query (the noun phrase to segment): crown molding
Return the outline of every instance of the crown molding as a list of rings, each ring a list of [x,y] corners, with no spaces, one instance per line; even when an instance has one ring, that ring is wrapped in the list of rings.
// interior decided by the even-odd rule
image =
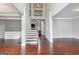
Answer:
[[[4,18],[0,18],[0,20],[21,20],[21,18],[6,18],[2,17]]]
[[[11,13],[9,14],[5,13],[7,14],[1,13],[0,12],[0,16],[21,16],[18,14],[13,14]]]
[[[74,19],[79,17],[79,16],[74,16],[76,17],[54,17],[54,19]]]

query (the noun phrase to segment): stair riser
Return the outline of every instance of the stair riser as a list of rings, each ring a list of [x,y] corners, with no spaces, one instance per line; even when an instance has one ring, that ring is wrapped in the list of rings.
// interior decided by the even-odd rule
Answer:
[[[29,40],[36,40],[37,41],[39,39],[26,39]]]
[[[30,30],[27,37],[26,44],[30,44],[35,45],[37,44],[37,36],[38,34],[37,30]]]

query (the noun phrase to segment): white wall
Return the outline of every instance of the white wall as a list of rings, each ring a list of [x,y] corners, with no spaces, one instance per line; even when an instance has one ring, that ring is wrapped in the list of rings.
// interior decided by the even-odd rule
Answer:
[[[54,28],[53,27],[54,31],[53,30],[54,34],[53,32],[54,36],[53,34],[54,38],[74,38],[79,39],[79,17],[72,19],[54,19],[53,23],[54,22],[53,26]]]
[[[73,20],[73,24],[72,22],[73,30],[73,37],[79,39],[79,17],[74,19]]]
[[[4,38],[4,33],[5,25],[4,21],[0,20],[0,38]]]
[[[6,20],[5,23],[5,31],[21,31],[21,20]]]
[[[54,38],[72,38],[73,37],[72,34],[73,36],[72,29],[72,19],[54,19],[53,23],[54,21],[53,27],[54,31],[53,29],[53,34]]]
[[[50,26],[51,24],[50,24],[50,20],[52,22],[52,24],[54,23],[52,22],[53,21],[53,18],[52,17],[55,16],[58,12],[61,11],[65,6],[67,6],[69,3],[51,3],[51,4],[46,4],[46,21],[45,22],[46,22],[45,34],[49,41],[52,41],[53,38],[53,34],[50,32],[53,31],[53,29],[51,30],[51,26]],[[53,25],[52,25],[53,26]],[[53,28],[53,27],[52,28]],[[51,30],[51,31],[50,31]]]
[[[5,30],[4,35],[5,33],[4,38],[7,39],[17,39],[21,38],[21,20],[5,20]]]
[[[21,21],[17,21],[17,20],[15,20],[13,21],[11,20],[11,21],[9,21],[7,20],[5,21],[5,20],[0,20],[0,38],[5,38],[5,39],[19,39],[21,35],[21,23],[20,23]],[[13,28],[11,29],[11,28]],[[7,23],[7,24],[6,24]],[[5,26],[6,25],[6,26]],[[19,29],[19,30],[18,30]],[[6,30],[6,31],[5,31]]]
[[[12,31],[8,32],[9,31],[5,32],[5,39],[20,39],[21,37],[21,32],[17,31]]]

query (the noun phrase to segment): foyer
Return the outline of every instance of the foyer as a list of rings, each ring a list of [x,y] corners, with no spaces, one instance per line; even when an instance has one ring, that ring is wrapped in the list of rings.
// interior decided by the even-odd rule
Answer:
[[[36,54],[34,55],[45,54],[49,54],[49,46],[48,48],[49,42],[45,35],[45,27],[46,21],[45,23],[46,17],[46,13],[45,15],[46,11],[46,4],[39,3],[31,4],[33,3],[21,4],[11,4],[13,3],[9,4],[5,3],[6,4],[0,4],[1,12],[0,10],[1,14],[0,25],[1,34],[0,38],[1,36],[0,41],[0,54],[3,55],[1,54],[6,55],[4,54],[9,55],[22,55],[20,54],[25,55],[32,55]],[[44,49],[45,47],[45,51]]]
[[[79,25],[78,27],[79,23],[79,3],[18,3],[20,4],[16,3],[0,3],[0,55],[78,55],[79,53]]]

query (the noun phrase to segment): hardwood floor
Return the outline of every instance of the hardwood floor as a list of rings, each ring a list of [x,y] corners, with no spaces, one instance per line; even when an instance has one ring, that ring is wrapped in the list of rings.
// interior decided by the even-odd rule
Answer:
[[[79,40],[78,39],[70,38],[56,38],[55,40],[54,38],[53,45],[53,54],[51,55],[79,55]],[[14,40],[10,39],[12,40],[7,40],[3,41],[5,40],[1,41],[0,42],[0,52],[4,52],[8,54],[9,55],[21,55],[21,45],[17,43],[18,41],[19,40]],[[40,54],[38,54],[38,49],[36,45],[27,45],[26,48],[26,55],[47,55],[51,54],[49,52],[49,44],[48,46],[49,43],[45,36],[43,34],[40,38],[41,44],[41,50]]]
[[[10,39],[4,41],[3,38],[0,43],[0,52],[4,52],[8,54],[9,55],[21,55],[21,46],[22,45],[18,44],[18,40],[14,40]],[[48,54],[48,42],[45,36],[43,34],[40,38],[41,44],[41,51],[39,55],[43,55]],[[39,46],[33,45],[26,45],[26,55],[38,55],[38,48],[37,47]],[[3,40],[3,41],[2,42],[2,40]]]
[[[79,40],[78,39],[70,38],[56,38],[58,39],[54,39],[54,46],[53,44],[54,50],[53,48],[54,55],[79,55]]]
[[[30,55],[28,54],[32,55],[45,55],[49,54],[49,50],[48,45],[49,43],[47,39],[43,34],[40,38],[41,44],[41,49],[40,54],[38,54],[38,48],[37,47],[39,46],[31,45],[27,45],[26,49],[27,51],[27,55]]]
[[[9,40],[10,39],[6,40],[1,43],[0,44],[0,52],[7,53],[9,55],[19,55],[21,50],[20,44],[17,43],[18,40],[13,40],[11,39]]]

